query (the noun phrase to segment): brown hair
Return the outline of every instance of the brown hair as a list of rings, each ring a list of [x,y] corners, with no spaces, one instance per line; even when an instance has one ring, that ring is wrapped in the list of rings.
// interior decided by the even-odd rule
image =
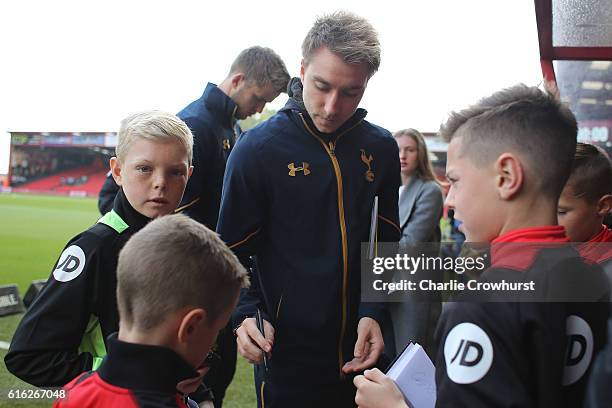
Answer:
[[[424,180],[432,180],[439,184],[440,184],[435,176],[427,147],[424,137],[418,130],[411,128],[407,128],[394,133],[393,136],[396,140],[402,137],[410,137],[415,141],[417,148],[417,158],[418,164],[416,170],[418,176]]]
[[[277,93],[286,92],[290,76],[283,61],[279,55],[269,48],[258,46],[253,46],[242,51],[236,58],[232,64],[230,70],[229,75],[237,73],[243,73],[246,80],[260,87],[270,84]]]
[[[181,214],[160,217],[152,221],[129,240],[120,252],[117,270],[117,298],[120,318],[130,327],[146,330],[156,327],[170,315],[185,307],[200,307],[207,311],[211,323],[233,305],[240,288],[248,286],[247,272],[232,252],[221,240],[218,235],[201,224]]]
[[[529,181],[540,192],[557,200],[569,175],[576,144],[577,128],[576,119],[569,109],[551,94],[536,88],[521,84],[497,92],[490,96],[482,99],[476,104],[466,109],[451,113],[450,117],[440,130],[441,136],[448,142],[457,137],[463,137],[461,154],[467,154],[474,163],[481,166],[490,163],[505,151],[513,151],[520,155]]]
[[[578,198],[583,198],[592,203],[598,201],[603,195],[612,194],[612,166],[609,158],[606,152],[602,149],[594,145],[583,143],[578,143],[576,147],[572,171],[567,184],[571,189],[572,194]]]
[[[302,55],[306,66],[313,54],[319,49],[325,47],[349,64],[367,63],[370,77],[379,69],[381,49],[377,33],[371,24],[365,19],[349,12],[339,11],[334,13],[317,18],[304,40],[302,46]]]

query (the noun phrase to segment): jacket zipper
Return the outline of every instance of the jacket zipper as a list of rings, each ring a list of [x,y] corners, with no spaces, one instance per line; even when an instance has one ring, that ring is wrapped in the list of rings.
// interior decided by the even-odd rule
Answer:
[[[327,144],[314,132],[310,128],[304,118],[303,113],[299,114],[304,126],[310,134],[318,140],[328,154],[332,163],[335,172],[337,183],[340,228],[342,243],[343,270],[342,289],[342,315],[340,337],[338,345],[338,353],[339,375],[342,380],[345,377],[342,371],[343,359],[342,346],[346,329],[347,313],[347,300],[348,270],[348,243],[344,211],[343,192],[342,177],[339,164],[335,152],[336,145],[341,136],[345,134],[360,124],[361,120],[338,136],[335,141],[331,141]]]

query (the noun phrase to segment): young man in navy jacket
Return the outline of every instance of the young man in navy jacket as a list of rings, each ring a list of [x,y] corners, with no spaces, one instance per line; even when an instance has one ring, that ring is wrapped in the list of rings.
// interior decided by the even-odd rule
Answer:
[[[256,266],[252,288],[242,295],[235,317],[238,352],[250,362],[261,363],[263,350],[270,353],[267,371],[257,391],[260,406],[272,407],[279,406],[353,406],[354,388],[349,377],[354,373],[375,365],[384,347],[379,324],[383,305],[360,302],[360,243],[368,240],[373,199],[378,196],[378,241],[397,241],[399,237],[397,197],[400,170],[397,146],[389,131],[365,121],[366,111],[357,108],[371,77],[379,67],[380,47],[376,33],[368,21],[352,14],[339,12],[319,18],[304,40],[300,78],[292,80],[289,87],[290,99],[285,107],[269,120],[242,135],[228,160],[217,232],[239,257],[255,256]],[[265,338],[260,333],[253,318],[259,308],[263,313]]]

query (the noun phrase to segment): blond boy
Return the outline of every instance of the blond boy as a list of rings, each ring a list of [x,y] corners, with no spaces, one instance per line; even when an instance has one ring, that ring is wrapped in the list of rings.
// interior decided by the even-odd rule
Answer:
[[[107,337],[119,329],[119,318],[116,303],[116,269],[119,252],[127,240],[154,218],[172,213],[179,203],[191,172],[193,138],[188,126],[174,115],[157,111],[148,111],[132,115],[123,120],[119,131],[116,155],[110,162],[112,174],[121,188],[115,200],[113,208],[94,225],[70,240],[57,261],[45,287],[29,308],[16,331],[5,359],[6,366],[13,374],[34,385],[50,387],[63,386],[82,372],[97,368],[106,353]]]

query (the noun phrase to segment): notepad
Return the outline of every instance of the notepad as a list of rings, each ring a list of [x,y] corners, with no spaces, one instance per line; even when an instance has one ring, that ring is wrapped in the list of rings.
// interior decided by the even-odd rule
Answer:
[[[423,348],[417,343],[410,343],[392,365],[386,375],[391,378],[399,387],[406,401],[411,408],[434,408],[436,400],[435,367]]]

